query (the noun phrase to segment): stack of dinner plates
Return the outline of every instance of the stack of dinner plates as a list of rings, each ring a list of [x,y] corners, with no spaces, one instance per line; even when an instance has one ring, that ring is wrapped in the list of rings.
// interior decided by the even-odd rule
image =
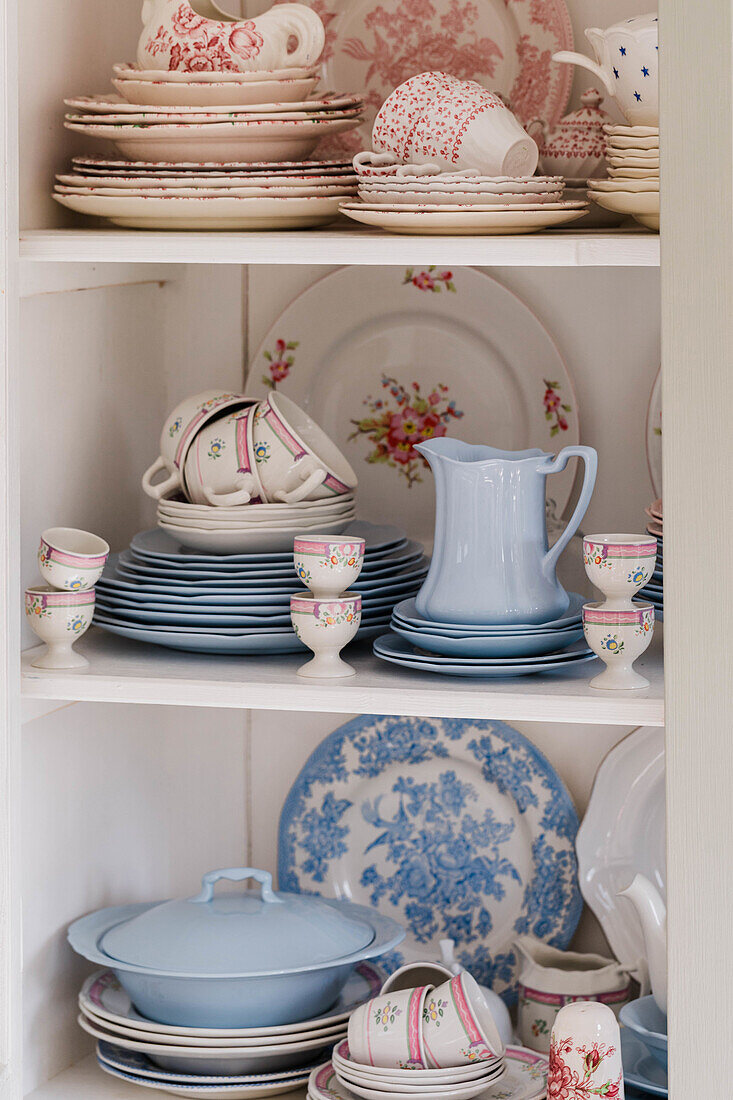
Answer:
[[[304,1087],[321,1052],[345,1036],[350,1013],[378,990],[385,976],[372,963],[362,962],[349,979],[337,1002],[322,1016],[292,1024],[234,1029],[188,1027],[161,1024],[139,1013],[111,971],[100,970],[87,979],[79,994],[80,1026],[97,1039],[97,1059],[101,1068],[110,1075],[142,1086],[193,1097],[228,1097],[232,1100],[247,1100],[287,1092]]]
[[[588,181],[588,192],[593,201],[606,209],[632,216],[638,222],[648,228],[659,230],[660,197],[659,176],[659,129],[655,126],[605,125],[606,141],[606,158],[608,162],[608,179],[592,179]]]
[[[171,108],[190,106],[207,109],[216,106],[255,106],[298,103],[307,100],[313,93],[318,80],[316,69],[312,67],[289,68],[265,71],[218,71],[146,70],[137,63],[118,62],[113,65],[113,84],[120,96],[129,103],[144,106],[156,105]]]
[[[190,651],[256,655],[302,651],[304,647],[293,632],[290,615],[290,594],[303,591],[294,569],[291,534],[289,550],[220,554],[192,550],[159,528],[134,536],[129,550],[111,557],[96,587],[95,624],[108,631],[132,639]],[[354,589],[362,594],[363,614],[357,640],[376,636],[388,626],[394,605],[419,590],[428,570],[421,543],[409,541],[401,529],[358,521],[347,525],[345,533],[366,539],[364,568]]]

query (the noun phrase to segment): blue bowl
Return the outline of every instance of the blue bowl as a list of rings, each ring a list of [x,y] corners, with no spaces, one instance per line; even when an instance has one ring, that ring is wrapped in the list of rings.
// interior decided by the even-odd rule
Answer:
[[[668,1065],[667,1019],[656,1004],[652,995],[637,999],[623,1006],[619,1015],[621,1023],[637,1035],[657,1061],[666,1070]]]

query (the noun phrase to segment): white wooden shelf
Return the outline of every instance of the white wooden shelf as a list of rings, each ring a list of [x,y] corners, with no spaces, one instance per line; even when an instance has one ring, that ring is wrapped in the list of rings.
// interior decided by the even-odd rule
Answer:
[[[475,680],[412,672],[375,659],[369,647],[355,647],[346,657],[358,671],[355,677],[328,682],[299,678],[295,672],[304,659],[300,654],[265,658],[233,657],[190,654],[132,642],[94,628],[75,648],[90,660],[89,668],[81,671],[51,672],[31,668],[32,649],[22,656],[22,691],[25,698],[40,700],[115,702],[242,709],[388,714],[446,717],[558,721],[579,723],[664,725],[662,637],[660,630],[647,654],[635,665],[650,681],[650,687],[641,692],[601,692],[588,687],[588,678],[602,666],[587,664],[567,673],[502,679]]]
[[[423,237],[385,233],[346,223],[322,230],[254,232],[177,232],[79,228],[22,232],[20,238],[20,258],[34,261],[271,264],[331,264],[396,265],[441,264],[456,266],[658,266],[660,261],[660,237],[641,228],[606,232],[577,232],[563,230],[515,236],[457,236]]]
[[[98,1067],[95,1055],[91,1055],[76,1063],[41,1086],[26,1095],[26,1100],[140,1100],[143,1095],[138,1085],[126,1082],[105,1073]],[[305,1100],[308,1091],[304,1088],[286,1094],[290,1100]]]

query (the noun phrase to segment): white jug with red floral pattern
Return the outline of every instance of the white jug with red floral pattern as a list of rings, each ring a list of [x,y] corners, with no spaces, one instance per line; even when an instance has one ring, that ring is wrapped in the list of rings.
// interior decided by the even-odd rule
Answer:
[[[227,71],[257,72],[288,68],[311,67],[317,65],[326,39],[323,24],[317,14],[304,4],[280,4],[254,19],[237,20],[220,11],[211,0],[144,0],[142,14],[144,29],[138,44],[137,60],[143,69],[190,72]]]

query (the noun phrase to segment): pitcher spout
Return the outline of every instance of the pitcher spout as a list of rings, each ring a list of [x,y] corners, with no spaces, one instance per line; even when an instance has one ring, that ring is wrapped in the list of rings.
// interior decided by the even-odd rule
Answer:
[[[550,457],[538,447],[515,452],[502,450],[481,444],[471,444],[445,436],[418,443],[415,448],[432,465],[431,459],[437,458],[460,465],[476,464],[494,461],[518,462],[523,460]]]

